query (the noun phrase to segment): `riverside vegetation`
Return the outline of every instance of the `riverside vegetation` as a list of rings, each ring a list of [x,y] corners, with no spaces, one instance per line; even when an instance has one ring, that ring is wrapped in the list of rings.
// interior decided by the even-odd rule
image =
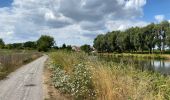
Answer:
[[[103,60],[97,58],[99,57],[95,56],[91,56],[81,52],[74,52],[58,51],[49,54],[51,60],[50,65],[51,70],[52,68],[52,73],[53,83],[56,88],[62,93],[69,94],[72,99],[83,100],[83,99],[94,100],[115,100],[113,99],[120,100],[134,99],[141,100],[145,99],[150,100],[155,100],[153,99],[162,100],[169,99],[170,97],[170,77],[168,76],[166,77],[158,73],[154,73],[147,71],[142,71],[134,68],[133,65],[116,64],[116,63]]]

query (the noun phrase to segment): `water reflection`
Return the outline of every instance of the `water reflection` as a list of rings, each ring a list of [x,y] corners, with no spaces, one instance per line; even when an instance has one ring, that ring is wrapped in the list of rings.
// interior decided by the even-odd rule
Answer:
[[[107,61],[112,61],[116,63],[121,63],[122,65],[122,63],[126,65],[129,64],[135,65],[134,66],[142,71],[146,70],[154,72],[158,72],[165,75],[170,75],[170,61],[168,60],[162,60],[146,58],[145,59],[133,57],[113,56],[101,56],[99,57]]]

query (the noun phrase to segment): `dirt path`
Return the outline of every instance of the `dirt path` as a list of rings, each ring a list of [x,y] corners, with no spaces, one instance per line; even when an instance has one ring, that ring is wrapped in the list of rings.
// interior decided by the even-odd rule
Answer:
[[[19,69],[12,73],[5,79],[1,81],[0,82],[0,100],[43,100],[43,88],[42,83],[43,85],[42,76],[44,63],[47,59],[48,57],[46,56],[44,56],[40,58],[26,65],[25,65]]]

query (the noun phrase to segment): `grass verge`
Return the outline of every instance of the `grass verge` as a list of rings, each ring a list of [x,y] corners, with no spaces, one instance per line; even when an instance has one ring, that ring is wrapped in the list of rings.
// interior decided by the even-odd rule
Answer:
[[[114,100],[114,99],[119,100],[135,99],[140,100],[163,100],[167,99],[168,100],[170,97],[170,76],[166,77],[157,73],[152,73],[145,71],[143,72],[134,68],[132,65],[126,65],[116,64],[112,62],[107,62],[99,60],[94,56],[89,56],[83,53],[69,52],[59,51],[50,54],[51,61],[50,66],[52,72],[53,84],[61,93],[68,94],[74,98],[76,100]]]
[[[100,53],[96,55],[112,56],[123,57],[133,57],[143,59],[147,58],[148,59],[162,59],[169,60],[170,59],[170,55],[168,54],[140,54],[126,53],[114,53],[116,54],[110,53]]]
[[[17,53],[5,54],[1,54],[0,57],[0,79],[2,79],[6,77],[10,72],[12,72],[23,65],[24,64],[31,62],[33,60],[34,60],[39,57],[43,55],[42,54],[37,52],[31,52],[29,53]]]

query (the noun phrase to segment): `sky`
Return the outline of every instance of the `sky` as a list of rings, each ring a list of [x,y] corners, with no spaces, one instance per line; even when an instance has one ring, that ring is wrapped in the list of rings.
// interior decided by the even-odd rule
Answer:
[[[128,28],[137,26],[142,27],[147,25],[152,22],[156,23],[160,22],[164,20],[170,20],[170,10],[169,3],[170,5],[170,0],[0,0],[0,37],[7,43],[21,42],[30,41],[34,41],[38,39],[42,35],[49,35],[54,37],[57,45],[61,46],[64,42],[68,45],[77,45],[88,44],[92,45],[95,37],[100,34],[103,34],[110,31],[119,30],[124,30]]]

